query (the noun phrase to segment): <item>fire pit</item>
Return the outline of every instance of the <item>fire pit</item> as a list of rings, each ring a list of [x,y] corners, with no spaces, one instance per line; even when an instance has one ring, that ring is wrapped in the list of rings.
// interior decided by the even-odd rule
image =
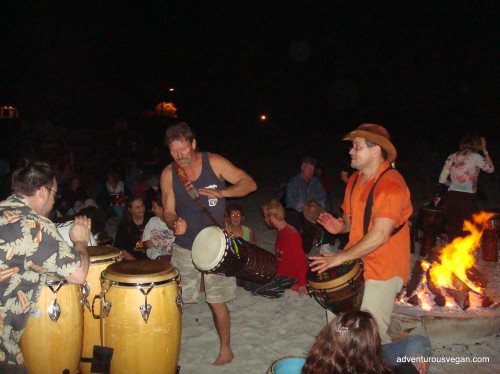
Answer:
[[[493,214],[482,212],[474,217],[474,223],[466,221],[463,227],[471,234],[463,238],[458,238],[444,247],[433,249],[426,259],[416,261],[412,272],[412,276],[405,291],[400,294],[395,306],[390,331],[395,336],[405,331],[416,330],[413,332],[429,336],[434,343],[445,344],[459,341],[464,342],[476,341],[481,338],[500,332],[499,286],[500,282],[499,261],[491,262],[482,260],[480,252],[481,238]]]

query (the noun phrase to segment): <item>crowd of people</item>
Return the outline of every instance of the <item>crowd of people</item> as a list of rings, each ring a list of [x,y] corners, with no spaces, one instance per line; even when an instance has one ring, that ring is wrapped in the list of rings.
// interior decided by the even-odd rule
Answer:
[[[221,366],[232,361],[230,312],[226,304],[235,297],[236,279],[219,274],[202,274],[193,264],[191,252],[195,238],[204,228],[215,224],[254,245],[258,242],[254,230],[243,224],[244,209],[236,203],[226,208],[226,200],[244,197],[257,189],[257,184],[249,174],[221,155],[199,150],[195,133],[186,123],[180,122],[166,129],[165,142],[172,159],[159,175],[144,175],[143,168],[153,161],[143,160],[135,142],[123,159],[127,167],[121,172],[114,168],[108,170],[105,181],[91,194],[80,175],[56,174],[53,167],[43,162],[26,161],[18,166],[11,176],[11,195],[0,203],[0,235],[2,239],[0,255],[0,308],[3,327],[0,336],[0,371],[7,373],[27,372],[18,343],[31,309],[36,302],[48,274],[52,273],[76,283],[84,283],[90,260],[86,250],[91,234],[103,230],[105,221],[113,217],[120,222],[112,245],[121,250],[125,261],[144,258],[169,262],[177,268],[182,278],[182,296],[184,304],[197,303],[202,280],[206,298],[220,342],[220,351],[213,364]],[[300,166],[300,172],[291,178],[280,201],[271,198],[260,208],[265,224],[276,231],[275,256],[278,266],[273,279],[267,284],[241,283],[252,294],[273,298],[282,296],[287,289],[307,296],[307,271],[322,273],[347,262],[363,261],[365,283],[360,312],[337,315],[327,309],[327,324],[312,347],[303,372],[398,372],[387,357],[384,363],[382,351],[402,354],[408,350],[428,356],[430,348],[426,341],[411,338],[394,347],[388,332],[395,296],[407,282],[410,274],[410,218],[413,211],[409,189],[403,177],[394,167],[397,151],[387,130],[377,124],[363,124],[343,138],[353,144],[349,152],[351,164],[340,172],[336,180],[345,182],[345,191],[338,215],[332,212],[331,199],[333,181],[313,157],[305,156]],[[448,206],[450,238],[458,232],[457,221],[468,217],[478,208],[474,197],[479,169],[489,173],[495,170],[486,147],[486,140],[477,136],[464,138],[458,151],[446,160],[439,182],[448,185]],[[325,235],[342,235],[349,237],[341,251],[307,257],[311,249]],[[53,221],[73,220],[69,234],[73,247],[64,242]],[[313,203],[319,212],[316,223],[304,215],[304,208]],[[364,348],[353,350],[353,343]]]

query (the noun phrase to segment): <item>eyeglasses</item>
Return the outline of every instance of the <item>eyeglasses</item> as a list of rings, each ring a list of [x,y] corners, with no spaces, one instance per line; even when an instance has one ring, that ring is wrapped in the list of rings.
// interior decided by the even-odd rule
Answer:
[[[61,196],[62,195],[55,190],[47,186],[45,186],[47,189],[53,192],[54,192],[54,196],[55,200],[59,199]]]
[[[367,147],[355,146],[351,146],[353,147],[349,147],[349,151],[354,150],[356,152],[357,152],[363,149],[370,148],[372,147],[366,146]]]

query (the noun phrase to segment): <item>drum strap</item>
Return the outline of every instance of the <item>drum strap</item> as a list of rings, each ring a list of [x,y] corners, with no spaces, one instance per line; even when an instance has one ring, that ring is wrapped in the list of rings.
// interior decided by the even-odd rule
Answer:
[[[363,228],[363,232],[365,236],[368,231],[369,223],[371,218],[373,203],[373,196],[375,188],[377,184],[383,175],[388,171],[394,169],[391,167],[389,167],[383,171],[373,185],[369,193],[364,213]],[[352,196],[355,187],[360,173],[359,174],[359,170],[356,174],[350,193],[350,201],[352,201]],[[395,235],[398,232],[403,228],[406,223],[406,221],[397,227],[391,232],[391,236]],[[351,203],[351,215],[352,213],[352,202]]]
[[[216,226],[222,229],[224,228],[221,225],[203,205],[200,199],[200,196],[196,188],[191,181],[187,175],[184,169],[176,162],[174,162],[174,166],[178,176],[184,188],[188,194],[195,202],[199,206],[203,213],[205,213]]]

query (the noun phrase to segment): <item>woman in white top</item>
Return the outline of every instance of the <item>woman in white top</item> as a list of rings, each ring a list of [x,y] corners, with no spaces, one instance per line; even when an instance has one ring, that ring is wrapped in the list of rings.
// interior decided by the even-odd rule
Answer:
[[[459,147],[459,151],[452,154],[448,157],[441,172],[439,179],[439,183],[448,185],[448,190],[445,202],[445,212],[447,223],[448,240],[451,242],[455,237],[467,235],[462,230],[464,220],[471,220],[473,214],[479,210],[479,205],[476,194],[477,190],[477,183],[481,169],[487,173],[493,173],[495,168],[486,148],[486,139],[477,135],[468,134],[463,137]],[[478,152],[482,151],[482,155]]]

